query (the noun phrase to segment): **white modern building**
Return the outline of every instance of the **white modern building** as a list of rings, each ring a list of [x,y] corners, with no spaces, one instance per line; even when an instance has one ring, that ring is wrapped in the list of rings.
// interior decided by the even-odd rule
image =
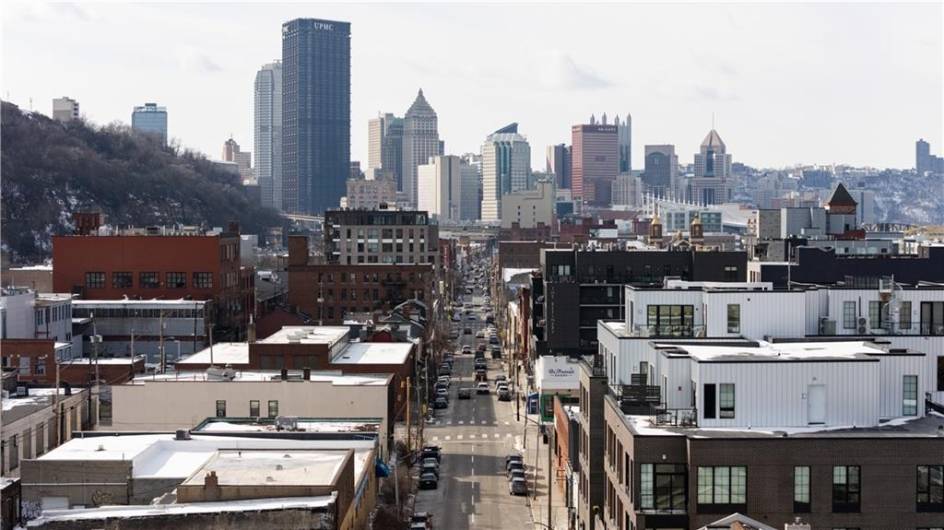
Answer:
[[[481,165],[481,155],[472,153],[469,153],[462,156],[462,164],[460,168],[460,220],[465,221],[478,221],[481,217],[482,180]]]
[[[0,339],[45,339],[60,343],[68,343],[72,346],[71,354],[77,355],[81,354],[81,336],[77,337],[73,345],[73,301],[71,295],[63,293],[37,293],[26,288],[6,287],[0,297]]]
[[[461,220],[463,160],[458,156],[450,155],[431,156],[428,164],[420,165],[417,170],[418,190],[418,210],[426,211],[441,222],[457,222]]]
[[[254,135],[255,167],[253,168],[255,179],[260,187],[263,206],[282,209],[282,62],[277,60],[262,66],[256,75],[254,85]]]
[[[548,179],[536,183],[535,188],[515,191],[504,195],[501,202],[501,228],[510,228],[516,222],[520,228],[534,228],[541,224],[551,227],[554,221],[555,205],[555,198],[554,183]]]
[[[517,132],[517,123],[513,123],[489,135],[482,147],[482,195],[481,217],[483,221],[500,221],[502,211],[501,202],[505,194],[527,189],[531,171],[530,163],[531,159],[530,147],[526,138]]]
[[[66,122],[79,119],[80,115],[80,107],[78,102],[68,97],[62,97],[53,99],[53,109],[52,116],[55,121]]]

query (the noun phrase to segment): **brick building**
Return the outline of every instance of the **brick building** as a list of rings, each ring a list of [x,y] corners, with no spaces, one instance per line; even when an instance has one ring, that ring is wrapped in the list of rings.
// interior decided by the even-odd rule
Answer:
[[[125,297],[143,299],[180,299],[213,300],[213,321],[216,338],[242,338],[247,324],[253,295],[251,288],[253,275],[241,270],[239,226],[234,223],[224,232],[208,232],[186,227],[148,227],[144,229],[116,229],[102,225],[102,214],[76,214],[76,229],[74,234],[53,236],[53,286],[56,291],[77,294],[86,299],[120,299]]]
[[[348,264],[432,264],[438,267],[440,262],[438,249],[439,239],[438,226],[430,222],[426,211],[372,210],[326,211],[324,225],[324,255],[327,263]]]
[[[312,320],[324,324],[339,324],[344,321],[345,315],[355,313],[385,314],[404,301],[415,298],[425,302],[431,298],[434,280],[433,264],[387,264],[379,263],[350,265],[338,263],[315,264],[308,261],[308,240],[306,236],[290,236],[288,273],[289,279],[288,304]]]

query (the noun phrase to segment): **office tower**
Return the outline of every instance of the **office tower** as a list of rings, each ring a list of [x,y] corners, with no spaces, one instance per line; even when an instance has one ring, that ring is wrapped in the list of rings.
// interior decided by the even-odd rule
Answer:
[[[166,107],[159,106],[155,103],[145,103],[145,106],[136,106],[133,111],[132,118],[132,129],[159,138],[163,146],[167,144],[168,130],[167,123],[168,119]]]
[[[700,147],[700,152],[694,156],[695,173],[691,183],[687,199],[700,204],[719,204],[730,200],[731,187],[729,180],[731,176],[731,155],[726,153],[726,147],[716,130],[712,129],[706,136]]]
[[[348,179],[346,186],[347,192],[341,203],[341,208],[374,210],[394,204],[396,200],[396,185],[394,181],[381,175],[374,179],[356,178]]]
[[[616,125],[606,124],[604,114],[604,124],[598,124],[591,117],[591,124],[572,125],[572,156],[571,187],[575,201],[597,206],[606,206],[610,204],[612,182],[619,173],[618,131]]]
[[[462,177],[462,161],[459,156],[451,155],[440,155],[429,158],[429,163],[418,166],[418,202],[417,209],[426,211],[440,222],[457,222],[461,219]]]
[[[633,207],[642,205],[642,198],[644,186],[640,177],[632,175],[628,173],[621,173],[614,181],[612,191],[612,199],[613,205],[620,205]]]
[[[260,187],[263,206],[282,209],[282,61],[274,61],[262,66],[256,75],[254,85],[254,138],[255,160],[254,174]]]
[[[468,153],[461,157],[463,162],[460,166],[460,221],[478,221],[481,217],[482,184],[481,163],[482,158],[480,154]]]
[[[405,197],[406,202],[415,207],[417,203],[417,169],[419,165],[426,164],[430,157],[442,154],[438,131],[437,117],[436,113],[424,97],[422,89],[420,89],[416,98],[406,113],[403,121],[402,146],[402,168],[400,189]]]
[[[55,121],[66,122],[80,118],[79,107],[79,103],[71,98],[65,97],[53,99],[53,112],[52,116]]]
[[[641,180],[645,186],[644,193],[661,197],[676,196],[678,188],[678,158],[676,154],[674,145],[645,145],[644,172]]]
[[[496,221],[501,219],[501,200],[503,195],[527,188],[530,172],[530,147],[526,139],[517,132],[517,123],[512,123],[488,136],[482,147],[482,182],[483,196],[481,206],[481,220],[486,221]]]
[[[920,138],[916,143],[916,159],[915,166],[916,172],[920,175],[926,172],[932,171],[931,165],[930,144],[926,141]]]
[[[396,182],[398,191],[402,191],[401,167],[402,163],[403,120],[390,113],[385,113],[368,121],[368,166],[365,172],[368,179],[381,177],[391,179]]]
[[[632,169],[631,150],[632,149],[631,136],[632,118],[628,112],[624,122],[620,123],[618,114],[615,119],[615,125],[617,126],[618,134],[619,158],[619,174],[630,173]]]
[[[224,143],[222,156],[222,160],[226,162],[236,163],[242,183],[253,179],[251,160],[251,152],[242,152],[238,143],[232,137]]]
[[[284,211],[316,215],[336,206],[345,192],[350,160],[350,23],[313,19],[296,19],[282,24],[283,110],[282,118],[283,148],[282,156],[283,206]]]
[[[557,189],[571,189],[571,146],[564,144],[558,144],[547,147],[546,164],[546,172],[554,175]]]
[[[543,225],[549,227],[553,224],[556,201],[554,183],[549,180],[539,180],[532,189],[522,189],[503,195],[501,205],[501,228],[512,228],[516,224],[518,228],[527,229],[533,229]]]

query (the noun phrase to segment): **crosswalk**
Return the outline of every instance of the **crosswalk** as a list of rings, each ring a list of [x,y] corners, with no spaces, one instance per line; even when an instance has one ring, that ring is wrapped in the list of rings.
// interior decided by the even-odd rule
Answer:
[[[510,438],[516,435],[512,433],[508,432],[503,434],[499,433],[493,433],[490,435],[487,433],[482,434],[454,435],[446,435],[442,436],[436,435],[426,438],[434,442],[443,441],[481,440],[483,441],[490,440],[498,440]]]
[[[437,420],[433,422],[434,425],[445,426],[450,426],[454,424],[459,425],[476,425],[476,420],[471,420],[467,422],[463,420],[454,421],[450,419],[448,420]],[[482,419],[479,423],[481,425],[488,425],[497,426],[502,425],[508,426],[512,423],[508,421],[501,422],[496,420],[490,422]]]

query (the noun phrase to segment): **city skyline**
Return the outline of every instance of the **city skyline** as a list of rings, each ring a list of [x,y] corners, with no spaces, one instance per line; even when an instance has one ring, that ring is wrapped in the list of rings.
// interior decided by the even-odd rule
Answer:
[[[571,125],[585,123],[590,113],[632,113],[634,169],[641,169],[646,144],[675,144],[681,165],[690,163],[712,121],[740,162],[762,167],[840,163],[881,167],[913,167],[913,141],[922,136],[934,146],[942,146],[941,4],[893,5],[639,5],[508,7],[500,21],[488,15],[499,6],[254,5],[246,4],[224,14],[209,5],[157,6],[148,4],[58,5],[13,2],[3,16],[5,72],[2,95],[18,105],[51,115],[51,99],[67,95],[81,102],[83,115],[97,124],[129,122],[130,110],[142,101],[156,101],[169,110],[169,137],[214,159],[222,141],[231,135],[242,145],[252,145],[252,81],[260,66],[280,57],[280,24],[299,16],[341,20],[352,23],[351,159],[367,163],[367,122],[379,112],[399,112],[421,87],[436,109],[448,155],[477,151],[484,136],[507,122],[518,121],[532,146],[532,167],[543,168],[545,146],[569,141]],[[180,36],[162,56],[146,46],[151,31]],[[433,47],[420,62],[411,52],[423,41],[442,37],[455,45]],[[518,51],[500,65],[489,60],[494,46]],[[145,16],[157,22],[146,27],[126,25],[123,21]],[[598,30],[600,21],[621,21],[611,33]],[[117,41],[129,44],[108,50],[109,62],[96,61]],[[200,31],[200,25],[212,21],[218,32]],[[29,57],[12,53],[14,49],[34,49]],[[660,36],[672,41],[653,46]],[[477,40],[484,30],[491,38]]]

